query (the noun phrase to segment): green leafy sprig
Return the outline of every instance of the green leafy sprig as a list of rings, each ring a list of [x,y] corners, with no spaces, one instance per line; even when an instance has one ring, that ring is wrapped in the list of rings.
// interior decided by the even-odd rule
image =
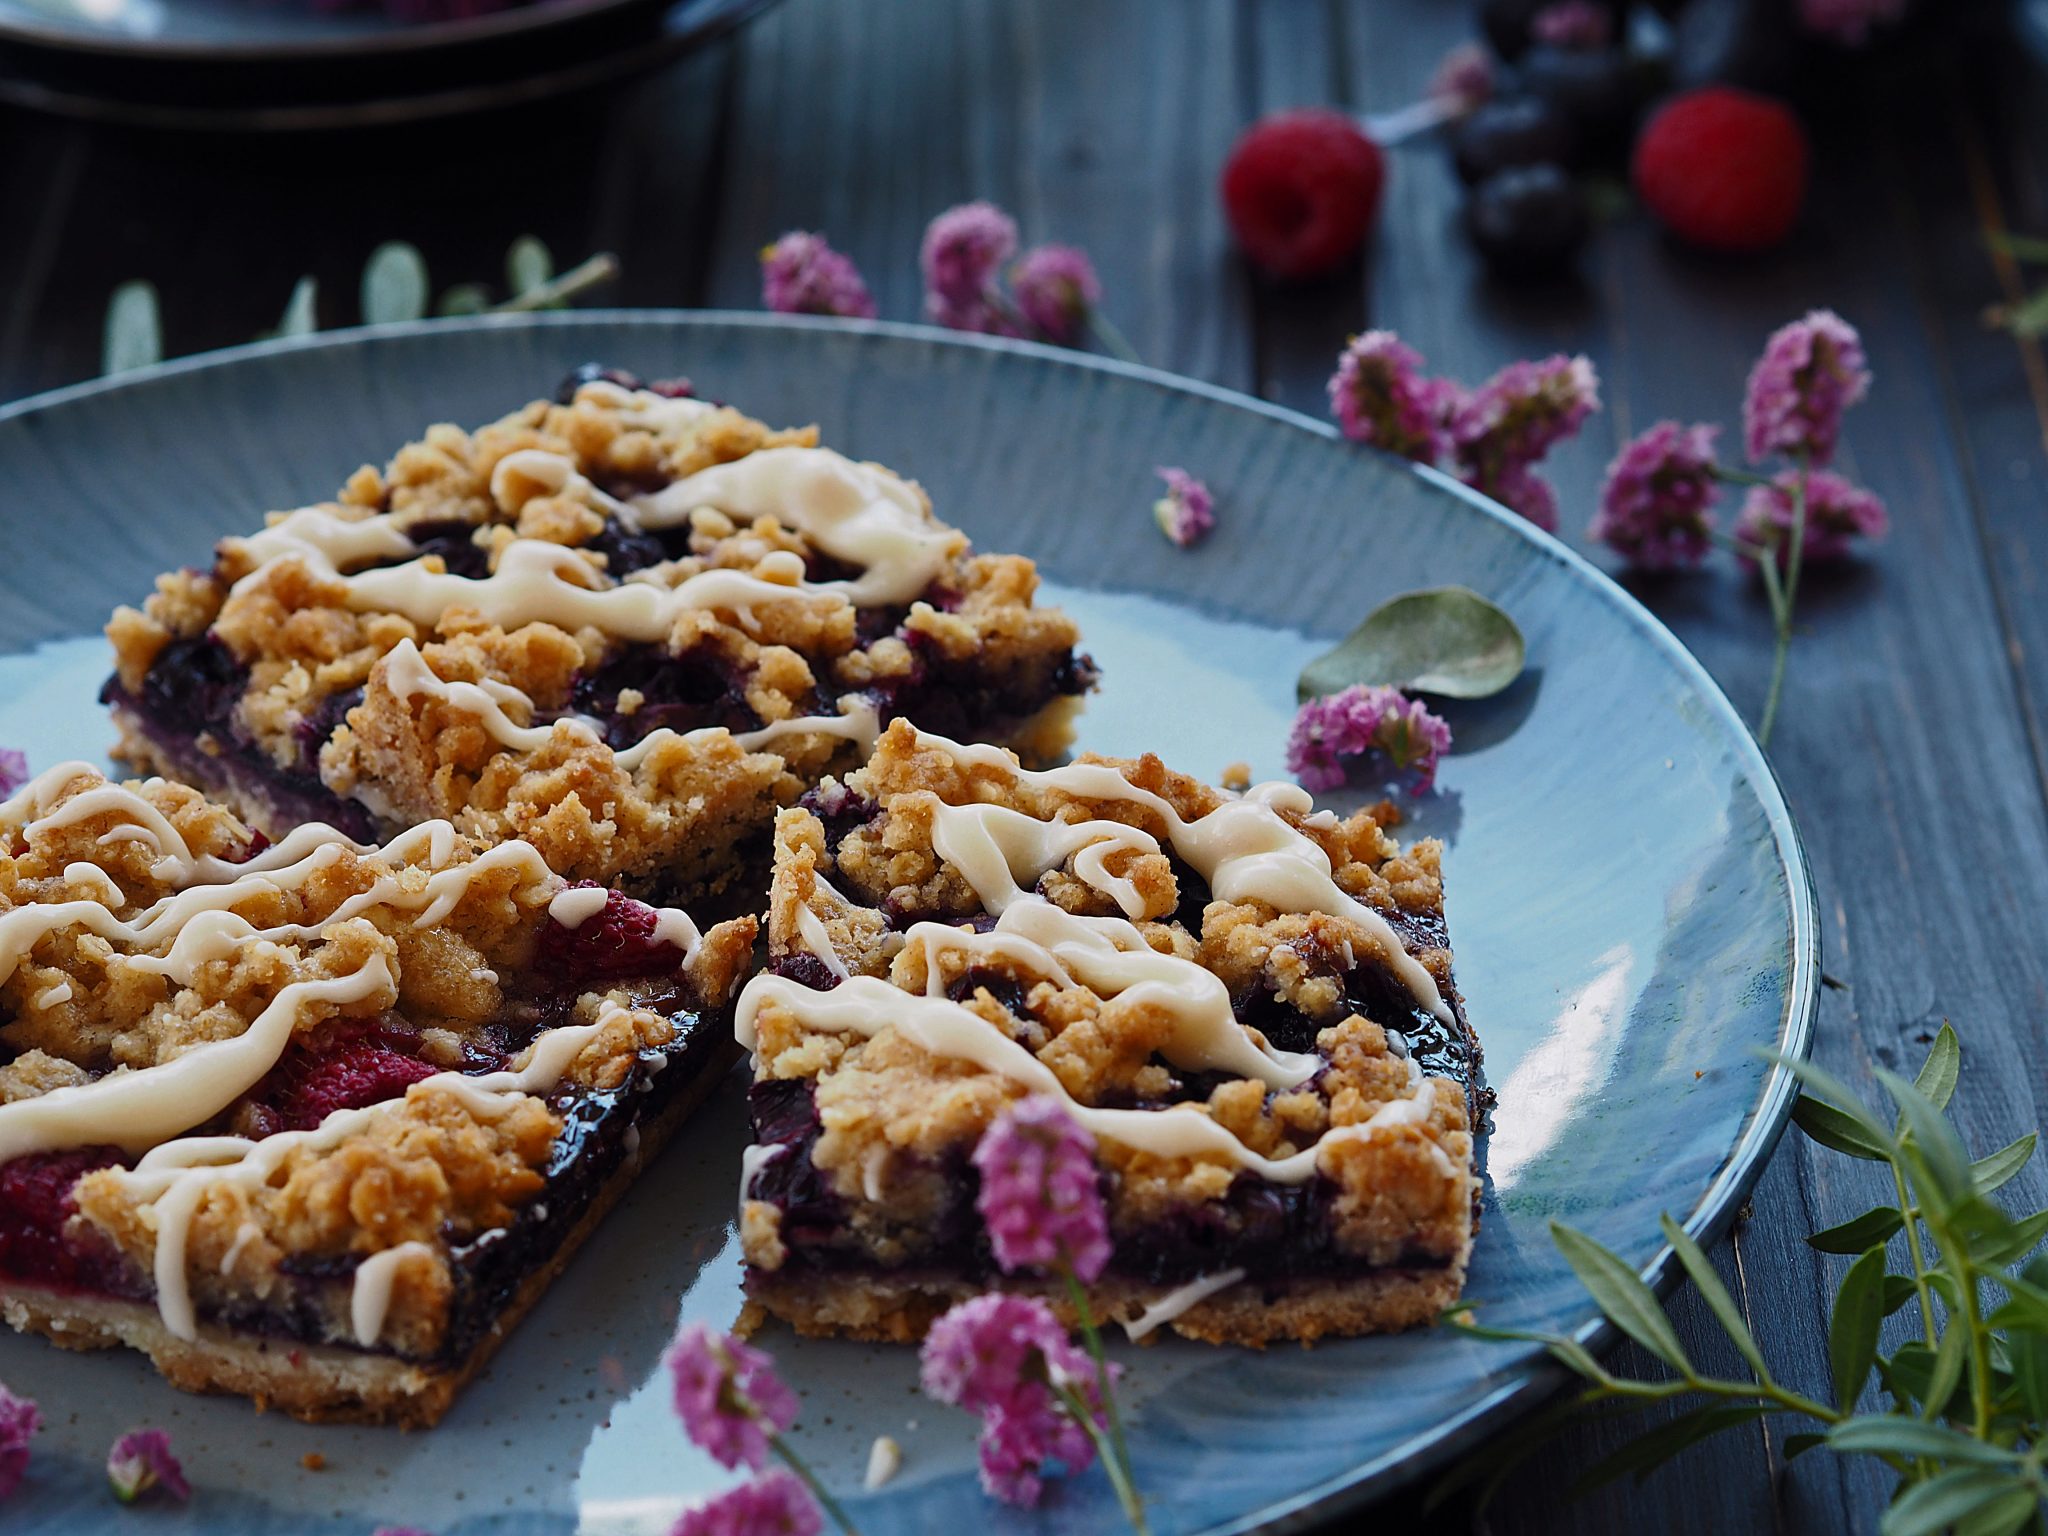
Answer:
[[[1574,1492],[1645,1474],[1692,1444],[1770,1415],[1795,1413],[1818,1427],[1785,1438],[1788,1458],[1822,1445],[1841,1454],[1876,1457],[1897,1475],[1897,1488],[1881,1526],[1884,1536],[1999,1536],[2048,1531],[2048,1437],[2048,1255],[2028,1257],[2048,1232],[2048,1210],[2016,1219],[1990,1198],[2025,1167],[2037,1146],[2034,1133],[1973,1161],[1944,1114],[1958,1081],[1961,1054],[1956,1034],[1945,1023],[1914,1082],[1880,1068],[1877,1075],[1897,1111],[1889,1124],[1829,1073],[1807,1062],[1782,1059],[1808,1089],[1795,1106],[1794,1121],[1808,1138],[1840,1154],[1886,1166],[1896,1199],[1807,1238],[1820,1252],[1854,1257],[1837,1286],[1828,1343],[1832,1397],[1824,1402],[1778,1382],[1740,1312],[1699,1245],[1667,1214],[1662,1234],[1753,1375],[1723,1378],[1696,1368],[1654,1294],[1625,1259],[1562,1223],[1551,1224],[1559,1250],[1610,1322],[1669,1368],[1671,1376],[1650,1380],[1615,1375],[1573,1337],[1480,1327],[1462,1304],[1446,1320],[1479,1337],[1538,1343],[1586,1384],[1436,1490],[1439,1498],[1474,1483],[1488,1496],[1508,1471],[1573,1416],[1649,1402],[1686,1399],[1689,1409],[1625,1445],[1582,1474]],[[1909,1307],[1915,1322],[1910,1340],[1883,1354],[1883,1320]],[[1857,1411],[1872,1382],[1887,1406]]]
[[[1995,328],[2006,329],[2023,338],[2038,338],[2048,333],[2048,286],[2041,286],[2015,304],[1990,306],[1984,312],[1985,323]],[[2048,238],[2007,234],[1991,236],[1990,242],[1994,250],[2023,265],[2048,266]]]
[[[398,240],[378,246],[367,260],[359,285],[359,316],[362,324],[404,323],[434,317],[526,312],[564,307],[576,295],[617,278],[620,268],[615,256],[601,253],[558,275],[546,244],[527,234],[514,241],[505,255],[505,298],[497,298],[488,286],[477,283],[455,284],[433,301],[426,260],[416,247]],[[163,357],[161,306],[157,288],[146,280],[122,283],[111,296],[103,330],[102,373],[112,374],[160,362]],[[318,331],[318,287],[315,278],[306,275],[296,282],[276,327],[260,339],[306,336]]]

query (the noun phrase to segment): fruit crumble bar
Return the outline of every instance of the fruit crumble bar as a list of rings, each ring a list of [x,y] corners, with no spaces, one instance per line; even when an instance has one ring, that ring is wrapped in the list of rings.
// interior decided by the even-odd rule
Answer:
[[[962,746],[896,722],[865,767],[820,786],[778,819],[766,970],[742,991],[735,1027],[755,1066],[741,1227],[753,1307],[810,1333],[908,1341],[953,1303],[993,1287],[1059,1288],[997,1273],[975,1207],[974,1147],[1002,1107],[1026,1094],[1054,1094],[1094,1138],[1114,1249],[1091,1304],[1141,1333],[1163,1324],[1203,1341],[1252,1344],[1403,1328],[1430,1320],[1459,1295],[1477,1217],[1473,1145],[1479,1053],[1452,977],[1436,842],[1401,849],[1368,811],[1342,821],[1284,783],[1230,795],[1168,770],[1153,756],[1028,773],[1000,748]]]
[[[583,370],[555,401],[539,401],[473,433],[437,425],[380,471],[365,466],[333,502],[274,516],[262,533],[222,541],[212,568],[165,575],[143,609],[120,608],[109,625],[118,667],[105,689],[127,763],[199,786],[271,836],[316,819],[368,840],[443,818],[480,843],[529,840],[556,871],[656,897],[698,895],[731,879],[750,844],[764,850],[774,810],[829,770],[859,764],[879,726],[898,716],[1041,756],[1065,745],[1071,712],[1095,675],[1065,614],[1035,606],[1036,568],[1021,556],[973,554],[964,535],[936,520],[916,484],[817,445],[815,429],[773,430],[735,411],[600,370]]]
[[[184,785],[110,783],[82,763],[50,769],[0,806],[0,1317],[70,1348],[133,1346],[182,1389],[239,1393],[304,1418],[432,1424],[732,1059],[730,998],[750,959],[757,924],[750,918],[699,932],[686,915],[561,879],[522,841],[477,849],[445,822],[422,823],[380,851],[311,824],[274,843]]]

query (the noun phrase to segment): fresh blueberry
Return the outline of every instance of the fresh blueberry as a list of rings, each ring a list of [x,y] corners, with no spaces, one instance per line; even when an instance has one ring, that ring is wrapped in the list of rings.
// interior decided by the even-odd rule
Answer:
[[[1492,101],[1477,108],[1457,126],[1453,139],[1454,163],[1459,177],[1470,186],[1502,170],[1540,163],[1573,164],[1576,146],[1573,128],[1561,112],[1545,100],[1530,95]]]
[[[1468,232],[1493,274],[1509,279],[1553,275],[1568,266],[1588,237],[1590,219],[1584,192],[1561,167],[1546,164],[1511,168],[1495,174],[1476,187],[1466,210]]]

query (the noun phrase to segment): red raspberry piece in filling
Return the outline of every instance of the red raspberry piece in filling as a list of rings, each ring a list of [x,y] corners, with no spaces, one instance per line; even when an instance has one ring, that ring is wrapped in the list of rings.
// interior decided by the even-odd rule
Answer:
[[[654,908],[612,890],[604,908],[572,929],[552,920],[542,925],[537,942],[536,969],[544,977],[576,983],[674,974],[682,966],[686,954],[680,947],[657,936],[658,914]],[[595,888],[595,882],[585,881],[577,888]]]
[[[117,1254],[92,1234],[67,1237],[65,1225],[76,1212],[75,1185],[85,1173],[125,1162],[118,1148],[100,1146],[55,1153],[32,1153],[0,1165],[0,1273],[57,1285],[97,1290],[116,1290],[123,1273]]]
[[[432,1075],[438,1069],[399,1050],[374,1035],[360,1035],[315,1050],[296,1045],[251,1096],[274,1116],[265,1118],[266,1129],[308,1131],[337,1110],[360,1108],[402,1096],[410,1085]]]

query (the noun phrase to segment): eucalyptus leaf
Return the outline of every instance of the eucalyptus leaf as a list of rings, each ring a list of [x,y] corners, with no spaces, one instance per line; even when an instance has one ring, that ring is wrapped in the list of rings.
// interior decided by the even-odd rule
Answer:
[[[281,338],[298,337],[313,334],[318,330],[316,313],[317,281],[310,275],[301,277],[295,284],[279,322],[276,334]]]
[[[1916,1077],[1914,1085],[1938,1110],[1945,1110],[1951,1100],[1959,1077],[1960,1065],[1960,1050],[1957,1034],[1945,1019],[1931,1047],[1929,1055]]]
[[[1899,1456],[1986,1465],[2008,1465],[2018,1461],[2018,1454],[1943,1424],[1896,1416],[1871,1414],[1854,1418],[1833,1427],[1825,1436],[1832,1448],[1846,1452]]]
[[[1987,243],[1994,249],[2023,261],[2048,263],[2048,238],[2001,232],[1986,235]]]
[[[1996,1191],[2020,1172],[2031,1159],[2037,1144],[2037,1133],[2030,1132],[2005,1147],[1970,1164],[1971,1176],[1979,1195],[1987,1195]]]
[[[1826,1443],[1826,1435],[1809,1432],[1798,1432],[1786,1436],[1783,1442],[1784,1457],[1788,1462]]]
[[[491,306],[491,297],[488,290],[478,283],[454,285],[443,293],[436,306],[436,313],[443,318],[485,313]]]
[[[2023,303],[2005,313],[2004,324],[2016,334],[2025,337],[2033,337],[2048,333],[2048,289],[2041,289],[2032,294]]]
[[[1944,1413],[1961,1384],[1968,1351],[1969,1331],[1953,1321],[1944,1333],[1934,1354],[1927,1384],[1921,1396],[1921,1416],[1932,1420]]]
[[[1913,1281],[1909,1277],[1887,1274],[1884,1279],[1883,1304],[1884,1316],[1889,1317],[1915,1299],[1918,1293]]]
[[[1954,1523],[1955,1536],[2011,1536],[2031,1525],[2039,1529],[2040,1497],[2030,1486],[2015,1486],[1983,1503]]]
[[[1506,612],[1477,593],[1459,585],[1406,592],[1378,606],[1335,648],[1310,662],[1300,675],[1296,689],[1301,700],[1333,694],[1353,685],[1390,685],[1409,691],[1462,699],[1480,699],[1503,691],[1522,673],[1526,652],[1524,637]]]
[[[1898,1208],[1883,1205],[1846,1222],[1810,1235],[1806,1240],[1809,1245],[1823,1252],[1846,1255],[1861,1254],[1874,1246],[1885,1243],[1903,1228],[1904,1220]]]
[[[1995,1500],[2002,1500],[2013,1488],[2022,1487],[2013,1473],[1998,1469],[1972,1466],[1953,1470],[1907,1489],[1884,1514],[1880,1526],[1881,1536],[1934,1536]]]
[[[413,245],[393,240],[377,247],[366,264],[361,281],[361,312],[365,324],[384,324],[419,320],[427,314],[429,293],[427,266],[422,255]]]
[[[512,243],[506,254],[506,275],[509,291],[514,297],[530,293],[547,283],[554,275],[554,262],[549,248],[534,235],[522,235]]]
[[[1660,1217],[1660,1228],[1712,1313],[1730,1339],[1761,1380],[1769,1380],[1769,1370],[1741,1312],[1702,1249],[1669,1214]]]
[[[1828,1345],[1833,1383],[1838,1405],[1845,1411],[1853,1409],[1875,1361],[1883,1310],[1885,1259],[1882,1247],[1873,1247],[1849,1267],[1838,1289],[1833,1310]]]
[[[1890,1161],[1892,1147],[1854,1118],[1831,1105],[1804,1094],[1796,1102],[1793,1115],[1794,1121],[1809,1138],[1826,1147],[1849,1156],[1870,1161]]]
[[[1550,1231],[1560,1252],[1606,1316],[1629,1337],[1682,1373],[1691,1375],[1691,1367],[1676,1333],[1654,1293],[1625,1261],[1595,1240],[1554,1220]]]
[[[152,365],[163,359],[159,300],[154,285],[146,281],[132,281],[121,284],[111,295],[103,326],[102,373],[114,374]]]
[[[1966,1155],[1958,1137],[1937,1106],[1911,1083],[1885,1068],[1877,1068],[1876,1075],[1900,1109],[1903,1121],[1912,1138],[1912,1148],[1931,1180],[1935,1192],[1950,1205],[1974,1195]]]
[[[2011,1373],[2022,1400],[2037,1422],[2048,1420],[2048,1336],[2034,1330],[2012,1330],[2006,1337]]]
[[[2032,1250],[2048,1233],[2048,1212],[2043,1210],[2020,1220],[2005,1222],[2001,1229],[1969,1244],[1972,1257],[1986,1265],[2001,1265],[2013,1262]]]

